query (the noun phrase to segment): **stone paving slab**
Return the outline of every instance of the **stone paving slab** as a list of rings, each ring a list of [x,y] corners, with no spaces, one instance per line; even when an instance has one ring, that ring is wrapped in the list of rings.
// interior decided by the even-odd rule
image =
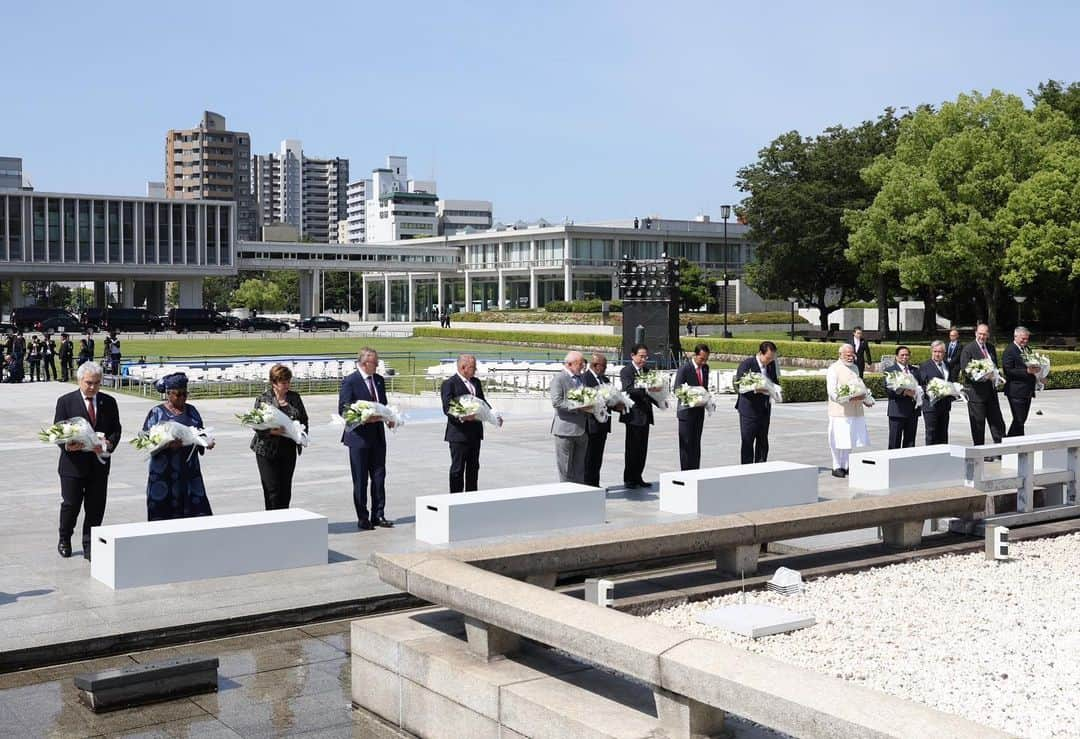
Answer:
[[[434,395],[394,398],[412,420],[389,438],[387,515],[398,522],[397,528],[358,532],[351,497],[347,455],[327,421],[337,398],[311,395],[305,399],[312,420],[312,444],[300,458],[295,479],[293,505],[324,514],[330,519],[328,564],[322,566],[115,591],[90,578],[76,532],[74,557],[64,560],[55,553],[59,495],[56,467],[57,452],[35,440],[41,426],[51,421],[56,397],[74,387],[57,383],[0,385],[0,408],[4,409],[5,433],[0,442],[4,485],[0,492],[0,670],[10,669],[11,655],[46,654],[51,645],[95,641],[121,652],[120,635],[142,632],[161,635],[210,621],[235,622],[273,611],[300,611],[330,604],[355,603],[371,609],[396,593],[380,581],[367,560],[373,551],[408,551],[429,548],[414,541],[413,517],[415,496],[444,492],[449,461],[438,400]],[[498,398],[508,420],[501,431],[488,427],[481,457],[480,487],[501,487],[556,481],[549,404],[545,398]],[[247,449],[251,433],[237,425],[232,415],[252,406],[251,399],[222,399],[195,403],[209,426],[215,427],[219,445],[202,458],[209,499],[216,514],[262,509],[263,502],[253,454]],[[829,476],[824,403],[779,405],[772,416],[771,458],[820,466],[819,487],[822,498],[851,497],[845,481]],[[105,523],[145,521],[146,461],[126,442],[114,457]],[[1080,427],[1080,390],[1040,393],[1028,425],[1032,434]],[[722,401],[720,410],[706,421],[702,465],[709,466],[738,463],[738,415]],[[609,492],[607,526],[623,526],[680,518],[659,512],[656,491]],[[678,466],[677,429],[673,411],[660,411],[652,434],[645,478],[652,481]],[[614,486],[621,483],[623,430],[617,422],[607,446],[601,483]],[[137,431],[153,400],[119,395],[125,442]],[[885,448],[887,432],[884,403],[867,413],[873,449]],[[966,412],[960,405],[952,415],[951,435],[960,440],[968,439]],[[473,546],[486,540],[473,540],[461,546]]]

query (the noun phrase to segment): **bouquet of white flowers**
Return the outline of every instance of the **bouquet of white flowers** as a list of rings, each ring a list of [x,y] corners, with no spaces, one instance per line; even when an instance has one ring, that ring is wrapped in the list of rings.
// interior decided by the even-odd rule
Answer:
[[[737,388],[738,393],[756,392],[759,390],[765,390],[773,401],[778,403],[782,401],[782,389],[779,385],[763,374],[755,372],[749,372],[740,377]]]
[[[572,410],[582,409],[589,410],[599,423],[605,423],[610,416],[606,402],[601,402],[598,397],[596,389],[591,387],[582,386],[569,390],[566,394],[566,401],[567,409]]]
[[[914,391],[914,395],[915,407],[922,406],[923,392],[914,375],[900,370],[885,372],[885,380],[887,388],[901,394],[909,390]]]
[[[862,403],[868,407],[872,406],[875,402],[873,397],[869,390],[863,382],[857,378],[852,381],[847,383],[842,383],[837,386],[835,401],[842,404],[849,402],[855,397],[863,396]]]
[[[308,435],[300,421],[291,419],[278,408],[265,403],[260,403],[258,407],[245,413],[235,414],[241,425],[249,427],[255,430],[271,430],[277,428],[283,429],[282,435],[303,447],[307,446],[309,442]]]
[[[620,405],[627,409],[633,405],[633,400],[624,392],[619,390],[611,383],[603,383],[594,388],[598,402],[601,401],[609,408],[613,408]]]
[[[927,383],[926,390],[926,394],[929,406],[932,407],[941,399],[947,397],[951,397],[963,399],[963,389],[960,383],[952,382],[939,378],[933,378]]]
[[[81,417],[76,417],[56,423],[44,428],[39,432],[38,437],[42,442],[64,446],[69,443],[78,443],[83,445],[83,451],[93,452],[103,465],[111,453],[107,451],[104,441],[104,434],[94,431],[87,420]],[[100,445],[101,452],[94,452],[95,448]]]
[[[667,408],[669,399],[671,394],[665,374],[658,370],[649,371],[641,373],[636,380],[634,387],[645,389],[649,396],[655,400],[659,408]]]
[[[711,415],[716,409],[716,404],[715,399],[707,388],[699,386],[692,386],[687,383],[685,383],[675,389],[674,394],[680,405],[689,408],[705,407],[707,413]]]
[[[989,381],[995,384],[1004,384],[997,369],[992,361],[986,358],[971,360],[966,366],[964,371],[973,382]]]
[[[470,394],[465,394],[450,401],[449,408],[449,414],[459,419],[472,416],[478,421],[486,422],[501,428],[502,422],[502,416],[496,411],[484,400]]]
[[[1039,371],[1036,375],[1036,390],[1041,392],[1045,387],[1045,380],[1049,373],[1051,364],[1049,357],[1043,353],[1036,352],[1029,347],[1025,347],[1022,351],[1022,357],[1027,367],[1038,367]]]
[[[197,447],[207,447],[213,442],[212,429],[204,429],[189,426],[172,421],[168,421],[151,426],[148,430],[141,432],[130,441],[138,450],[146,453],[151,456],[159,452],[173,442],[178,441],[183,446],[191,446],[193,454]]]
[[[381,421],[390,425],[395,429],[401,427],[404,423],[404,419],[396,407],[386,405],[375,402],[363,400],[358,400],[347,407],[342,415],[331,414],[331,424],[337,426],[343,426],[348,430],[352,430],[363,424],[372,422]]]

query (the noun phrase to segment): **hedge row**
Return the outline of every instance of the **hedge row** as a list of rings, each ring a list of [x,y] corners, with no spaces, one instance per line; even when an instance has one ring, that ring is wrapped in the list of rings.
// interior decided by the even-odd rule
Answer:
[[[548,301],[544,306],[544,310],[550,313],[600,313],[602,310],[602,305],[603,301],[599,299],[592,299],[590,300],[580,300],[566,301],[558,300]],[[610,301],[610,310],[613,312],[622,312],[622,300],[615,299]]]
[[[560,348],[600,347],[613,348],[621,348],[621,336],[613,335],[581,334],[545,332],[496,331],[472,329],[442,329],[431,327],[419,327],[414,329],[414,336],[510,344],[521,344],[530,346]]]
[[[784,402],[818,402],[827,400],[826,380],[825,375],[819,376],[807,376],[781,377]],[[1047,389],[1080,389],[1080,366],[1073,365],[1051,370],[1046,383]],[[875,398],[880,400],[886,398],[886,391],[883,374],[868,373],[863,380]]]

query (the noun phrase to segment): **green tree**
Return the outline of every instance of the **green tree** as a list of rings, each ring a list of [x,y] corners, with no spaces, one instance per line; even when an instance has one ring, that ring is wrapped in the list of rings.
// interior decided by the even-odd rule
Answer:
[[[792,295],[802,304],[819,308],[821,328],[827,328],[829,311],[868,295],[865,273],[874,266],[853,264],[845,256],[849,232],[842,219],[846,210],[864,208],[873,198],[876,190],[860,177],[860,171],[880,154],[891,152],[896,136],[896,118],[890,108],[876,121],[867,121],[852,129],[834,125],[816,137],[803,137],[796,131],[784,133],[759,152],[757,162],[739,170],[737,185],[750,195],[742,201],[740,214],[750,226],[749,238],[755,248],[755,260],[746,270],[747,283],[765,297],[785,299]]]
[[[231,296],[231,304],[249,309],[270,310],[274,311],[281,310],[284,306],[286,301],[278,284],[266,280],[248,279],[243,281]]]
[[[679,276],[680,310],[685,311],[697,310],[699,307],[712,305],[716,302],[711,293],[712,281],[707,273],[696,264],[691,262],[685,258],[679,258]]]
[[[1027,90],[1034,104],[1044,103],[1052,108],[1065,114],[1072,123],[1074,133],[1080,136],[1080,83],[1074,82],[1066,86],[1064,83],[1052,79],[1038,85],[1036,90]]]
[[[203,280],[203,307],[214,308],[218,310],[227,310],[233,293],[239,286],[241,278],[237,276],[224,276],[220,277],[208,277]]]
[[[976,92],[942,105],[938,112],[924,107],[902,122],[894,155],[880,157],[862,173],[870,186],[880,190],[870,206],[845,218],[852,231],[848,256],[854,261],[865,261],[869,254],[880,260],[881,269],[896,269],[904,289],[927,292],[943,285],[971,285],[979,291],[990,326],[995,326],[1008,235],[1000,214],[1015,189],[1040,169],[1051,144],[1068,138],[1071,129],[1065,116],[1041,104],[1033,112],[1026,110],[1020,98],[993,90],[987,97]]]

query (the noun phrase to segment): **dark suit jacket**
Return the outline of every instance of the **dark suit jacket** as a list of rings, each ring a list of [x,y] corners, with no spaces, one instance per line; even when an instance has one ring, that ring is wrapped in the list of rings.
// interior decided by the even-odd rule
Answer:
[[[82,478],[98,476],[107,476],[110,468],[111,460],[107,459],[104,465],[100,463],[95,454],[89,451],[68,452],[61,446],[58,468],[59,476]],[[95,430],[104,434],[109,443],[110,449],[115,450],[120,442],[121,426],[116,400],[111,396],[99,392],[96,397],[96,421]],[[85,418],[89,422],[89,415],[80,389],[58,397],[54,417],[54,423],[77,417]]]
[[[960,371],[962,368],[960,363],[961,357],[964,347],[962,343],[958,341],[951,359],[949,355],[950,342],[946,342],[946,350],[945,363],[948,368],[950,373],[949,380],[955,382],[959,380]]]
[[[946,362],[943,360],[942,364],[945,365],[945,377],[939,372],[935,363],[930,359],[918,366],[918,373],[920,385],[925,389],[930,380],[937,378],[951,381],[951,370]],[[931,414],[949,410],[954,400],[954,397],[947,397],[940,400],[932,406],[925,399],[922,409],[924,414]],[[960,352],[958,350],[955,356],[959,357]]]
[[[637,370],[631,361],[620,370],[620,379],[622,388],[634,401],[633,405],[620,415],[620,423],[638,426],[652,425],[654,421],[653,414],[653,406],[658,404],[647,392],[645,388],[634,388],[637,375]],[[643,368],[647,370],[647,365]]]
[[[968,391],[970,400],[976,402],[987,402],[994,399],[996,391],[995,383],[991,380],[974,382],[963,371],[970,361],[984,358],[982,353],[977,343],[973,341],[964,347],[960,357],[959,370],[963,377],[964,386]],[[996,366],[1001,367],[998,364],[996,350],[993,345],[987,343],[986,348],[990,358]]]
[[[596,420],[595,416],[590,413],[586,415],[586,433],[591,434],[610,433],[611,427],[610,415],[606,422],[602,423]],[[584,386],[589,387],[596,387],[601,384],[609,384],[610,380],[606,375],[602,375],[597,378],[591,369],[587,368],[582,375],[582,381]]]
[[[346,407],[358,400],[364,400],[387,404],[387,399],[384,380],[380,374],[373,375],[377,397],[372,398],[369,390],[359,371],[354,371],[343,380],[339,393],[339,413],[343,413]],[[342,436],[342,443],[349,447],[360,448],[372,448],[385,447],[385,424],[381,422],[363,424],[350,431],[346,429]]]
[[[477,442],[484,439],[483,422],[477,420],[466,422],[461,421],[449,413],[449,408],[451,401],[463,395],[469,395],[469,391],[462,379],[455,373],[443,382],[440,389],[443,412],[448,417],[443,440],[448,442],[465,443]],[[474,377],[471,381],[476,393],[476,397],[486,402],[480,380]]]
[[[864,374],[866,365],[872,363],[872,358],[869,343],[865,338],[860,343],[855,352],[855,363],[858,368],[860,377]],[[855,341],[853,337],[850,342],[854,348]]]
[[[887,416],[891,418],[911,418],[916,416],[915,399],[893,390],[887,387],[888,405]],[[924,384],[918,369],[914,366],[909,364],[908,367],[916,382],[920,386]],[[902,371],[897,363],[895,371]]]
[[[1028,373],[1020,350],[1015,343],[1011,343],[1002,353],[1002,369],[1006,381],[1003,393],[1009,398],[1023,400],[1035,397],[1036,376]]]
[[[699,386],[696,370],[692,361],[688,361],[678,369],[675,379],[675,387],[678,388],[685,384],[692,386]],[[698,416],[704,416],[705,412],[704,406],[695,408],[679,408],[676,415],[681,420],[689,420]],[[709,372],[709,368],[707,363],[702,365],[702,378],[704,382],[704,387],[708,388]]]
[[[756,392],[738,394],[735,407],[741,415],[757,418],[761,418],[771,413],[770,399],[768,395]],[[742,361],[738,367],[734,379],[735,383],[746,374],[759,372],[759,368],[756,355]],[[775,360],[766,367],[766,376],[779,386],[779,378]]]

